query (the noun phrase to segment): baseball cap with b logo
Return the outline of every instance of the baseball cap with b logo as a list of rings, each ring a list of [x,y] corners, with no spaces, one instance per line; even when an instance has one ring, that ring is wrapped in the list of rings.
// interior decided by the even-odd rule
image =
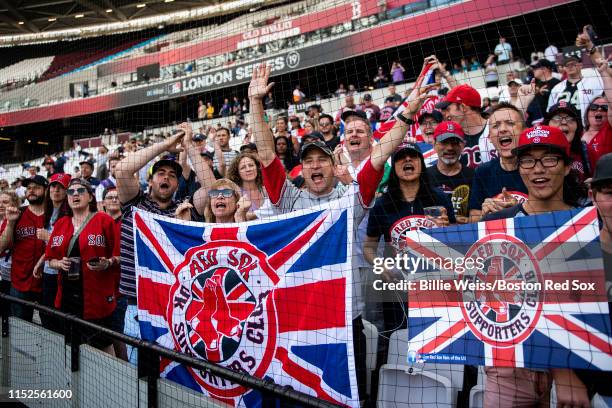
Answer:
[[[461,127],[458,123],[451,121],[444,121],[437,125],[434,131],[434,137],[436,142],[442,142],[452,138],[459,139],[460,141],[464,141],[464,133]]]
[[[559,128],[543,125],[539,125],[525,130],[520,134],[518,145],[512,152],[519,157],[524,152],[535,147],[543,147],[555,150],[563,154],[567,158],[569,158],[570,146],[568,141],[564,134]]]
[[[61,173],[56,173],[51,176],[49,180],[50,184],[57,183],[58,183],[64,187],[64,189],[67,189],[69,184],[71,180],[71,176],[69,174]]]

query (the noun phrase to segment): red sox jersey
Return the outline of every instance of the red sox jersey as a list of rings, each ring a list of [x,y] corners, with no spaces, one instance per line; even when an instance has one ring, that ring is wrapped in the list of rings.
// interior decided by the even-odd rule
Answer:
[[[28,206],[23,212],[15,227],[13,235],[13,258],[11,269],[11,278],[12,286],[16,289],[23,292],[34,291],[32,292],[42,292],[42,281],[33,277],[33,268],[45,251],[45,242],[36,238],[36,229],[44,227],[44,215],[35,215]]]
[[[117,274],[117,269],[113,268],[102,271],[93,271],[87,266],[87,261],[95,257],[103,257],[108,258],[120,255],[119,238],[115,221],[106,213],[98,212],[91,219],[79,235],[78,242],[81,258],[81,271],[83,283],[83,319],[97,319],[106,317],[112,313],[116,305],[116,296],[118,279]],[[69,243],[74,233],[74,229],[71,217],[66,216],[56,222],[49,240],[46,251],[46,259],[61,259],[68,256]],[[58,290],[55,304],[57,308],[61,308],[63,271],[59,270]]]

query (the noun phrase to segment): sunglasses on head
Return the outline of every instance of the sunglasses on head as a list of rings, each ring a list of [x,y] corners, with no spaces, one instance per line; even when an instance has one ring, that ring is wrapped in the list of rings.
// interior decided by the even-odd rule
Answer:
[[[83,187],[79,187],[81,188],[71,188],[67,189],[67,195],[69,196],[78,195],[82,195],[86,193],[87,191],[87,189]]]
[[[213,198],[217,197],[221,195],[226,198],[230,198],[234,194],[234,190],[230,189],[213,189],[208,192],[209,197]]]
[[[607,112],[609,108],[607,104],[597,104],[593,103],[589,105],[589,110],[593,111],[602,110],[602,111]]]

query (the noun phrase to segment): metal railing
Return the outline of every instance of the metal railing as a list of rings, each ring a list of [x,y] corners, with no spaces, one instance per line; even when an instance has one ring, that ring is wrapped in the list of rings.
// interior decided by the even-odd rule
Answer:
[[[79,318],[52,308],[4,294],[0,294],[0,298],[5,302],[7,308],[10,302],[33,308],[39,312],[52,316],[64,322],[64,334],[65,344],[70,346],[71,362],[71,372],[79,371],[79,358],[81,341],[80,328],[86,328],[93,329],[108,337],[131,346],[137,348],[139,357],[137,366],[138,378],[145,381],[147,385],[146,395],[148,408],[158,408],[158,380],[160,376],[160,358],[162,357],[195,369],[205,371],[212,375],[261,393],[262,397],[262,407],[275,406],[278,401],[282,406],[294,404],[305,407],[331,408],[337,405],[297,391],[291,387],[280,385],[269,379],[264,380],[247,374],[234,371],[227,368],[168,349],[151,342],[129,336]],[[2,338],[10,337],[9,328],[8,313],[2,313]]]

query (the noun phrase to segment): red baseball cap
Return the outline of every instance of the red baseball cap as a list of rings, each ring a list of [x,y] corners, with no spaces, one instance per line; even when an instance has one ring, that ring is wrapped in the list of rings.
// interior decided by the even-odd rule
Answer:
[[[437,125],[434,131],[434,137],[436,142],[442,142],[451,138],[455,138],[459,139],[463,142],[465,136],[463,131],[461,127],[457,122],[451,121],[443,121]]]
[[[519,138],[518,146],[513,150],[513,154],[520,155],[520,153],[533,147],[545,147],[554,149],[563,154],[567,158],[569,158],[570,150],[570,145],[565,135],[559,128],[543,125],[539,125],[534,127],[526,129],[522,132]]]
[[[50,184],[57,183],[61,184],[66,190],[71,180],[71,176],[69,174],[63,173],[56,173],[51,176],[50,180]]]
[[[437,104],[436,103],[436,108],[441,109],[445,109],[452,103],[462,103],[468,106],[481,108],[481,97],[476,89],[466,84],[463,84],[451,89],[443,100]]]

